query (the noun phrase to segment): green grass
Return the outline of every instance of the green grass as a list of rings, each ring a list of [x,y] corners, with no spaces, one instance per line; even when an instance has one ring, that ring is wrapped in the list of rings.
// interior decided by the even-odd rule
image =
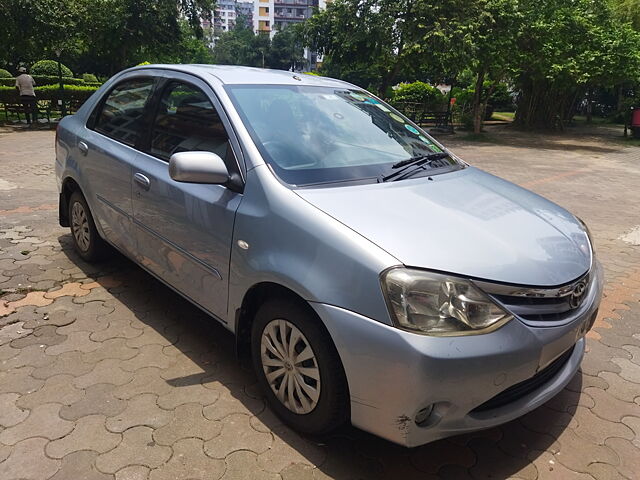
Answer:
[[[492,116],[492,120],[513,121],[515,116],[515,112],[494,112]]]
[[[623,126],[623,124],[611,121],[611,119],[597,116],[592,116],[592,124],[595,125]],[[586,116],[578,115],[573,117],[573,122],[580,124],[587,124],[587,120]]]

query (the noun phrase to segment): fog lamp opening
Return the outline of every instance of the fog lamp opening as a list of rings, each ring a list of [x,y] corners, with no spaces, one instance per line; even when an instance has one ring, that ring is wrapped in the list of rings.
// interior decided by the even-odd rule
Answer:
[[[415,421],[416,425],[421,426],[425,426],[432,412],[433,412],[434,406],[433,404],[430,405],[418,411],[415,417]]]

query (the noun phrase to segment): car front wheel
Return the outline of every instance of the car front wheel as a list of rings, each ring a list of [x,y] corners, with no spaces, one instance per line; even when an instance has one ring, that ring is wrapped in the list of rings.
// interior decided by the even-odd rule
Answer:
[[[266,303],[258,310],[252,328],[252,358],[258,381],[271,407],[282,420],[296,430],[312,434],[323,434],[335,429],[345,422],[349,414],[349,401],[347,384],[342,366],[334,346],[328,334],[319,324],[320,320],[301,304],[285,300],[274,300]]]

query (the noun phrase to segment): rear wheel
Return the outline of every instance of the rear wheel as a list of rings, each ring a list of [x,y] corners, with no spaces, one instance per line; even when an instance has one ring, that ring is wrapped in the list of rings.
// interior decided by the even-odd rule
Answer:
[[[98,233],[92,216],[87,203],[84,197],[79,191],[74,191],[70,197],[68,205],[69,209],[68,214],[69,222],[75,249],[78,254],[85,260],[89,262],[93,262],[99,260],[103,256],[107,246]]]
[[[274,300],[266,303],[258,310],[252,328],[252,358],[258,381],[271,407],[282,420],[296,430],[313,434],[323,434],[335,429],[347,420],[349,413],[349,403],[347,383],[339,357],[328,334],[319,324],[320,320],[299,303],[285,300]]]

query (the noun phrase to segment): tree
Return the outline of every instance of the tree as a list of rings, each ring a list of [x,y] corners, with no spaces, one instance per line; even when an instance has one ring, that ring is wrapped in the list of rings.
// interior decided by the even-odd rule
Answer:
[[[80,35],[76,27],[79,20],[85,12],[84,5],[79,1],[57,0],[3,0],[1,6],[3,16],[2,25],[0,29],[0,43],[4,46],[0,50],[0,62],[16,67],[20,64],[29,64],[45,58],[55,58],[55,52],[58,48],[63,51],[66,57],[77,53],[81,47]]]
[[[263,59],[267,59],[270,41],[269,35],[261,34],[256,35],[250,27],[242,22],[237,22],[235,26],[227,32],[223,32],[216,41],[213,50],[214,62],[218,64],[233,65],[242,65],[259,67],[263,66]]]
[[[113,73],[125,67],[133,65],[156,56],[171,53],[176,44],[176,39],[180,39],[184,31],[180,26],[179,17],[184,16],[196,38],[202,38],[201,18],[209,18],[214,4],[213,0],[86,0],[89,13],[80,28],[85,34],[85,42],[88,52],[98,57],[102,63],[107,62],[109,73]]]
[[[433,81],[455,77],[468,62],[470,51],[470,31],[473,27],[474,2],[462,0],[445,0],[438,2],[429,2],[425,0],[336,0],[327,6],[326,10],[316,13],[306,23],[304,31],[305,43],[325,57],[323,67],[327,74],[339,77],[364,86],[372,85],[382,95],[386,95],[389,87],[402,80],[427,79],[428,74]]]
[[[475,83],[473,105],[473,117],[474,133],[480,133],[488,101],[498,84],[510,76],[513,72],[513,53],[517,46],[518,33],[522,26],[523,15],[518,11],[517,4],[514,0],[485,0],[475,3],[476,13],[474,17],[476,24],[473,29],[474,33],[470,67],[475,76]],[[486,80],[490,85],[485,89]]]
[[[171,54],[181,42],[186,31],[188,38],[202,38],[201,19],[210,18],[215,0],[1,0],[3,17],[0,37],[3,47],[0,51],[0,63],[16,66],[20,63],[29,64],[44,58],[55,58],[55,50],[62,49],[62,60],[76,71],[92,71],[96,73],[111,73],[151,58]],[[181,18],[190,27],[186,29],[181,27]],[[204,52],[198,46],[199,56]]]
[[[611,0],[611,6],[616,15],[624,22],[630,23],[635,30],[640,31],[640,0]]]
[[[302,25],[298,24],[289,26],[276,32],[271,42],[267,65],[271,68],[286,70],[295,70],[302,69],[306,61],[304,55],[304,51],[302,33]]]
[[[640,74],[640,36],[627,24],[620,23],[613,14],[607,3],[588,0],[575,0],[568,4],[563,0],[522,0],[520,4],[524,18],[522,29],[518,37],[517,48],[514,52],[517,68],[514,80],[520,93],[515,121],[520,127],[561,128],[565,121],[571,118],[578,103],[586,93],[590,102],[591,93],[597,85],[615,85],[623,79],[637,79]]]

